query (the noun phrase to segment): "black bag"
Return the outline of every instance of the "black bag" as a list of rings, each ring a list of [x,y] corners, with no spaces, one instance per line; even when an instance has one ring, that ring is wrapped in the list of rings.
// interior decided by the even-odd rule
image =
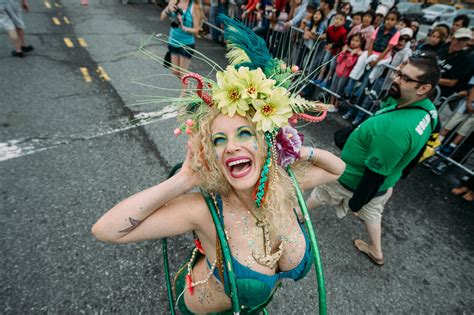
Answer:
[[[172,52],[168,51],[167,52],[165,55],[163,65],[166,68],[170,68],[171,66],[171,53]]]
[[[336,131],[334,134],[334,142],[337,147],[342,150],[349,137],[351,133],[355,130],[356,126],[352,125],[351,126],[345,127],[341,129]]]

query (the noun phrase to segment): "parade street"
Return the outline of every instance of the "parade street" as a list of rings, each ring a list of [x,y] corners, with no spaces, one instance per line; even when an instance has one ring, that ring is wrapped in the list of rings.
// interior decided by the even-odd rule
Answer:
[[[117,0],[96,0],[83,7],[80,0],[31,1],[31,12],[23,14],[26,25],[26,40],[36,48],[24,58],[11,57],[11,46],[5,33],[0,41],[0,189],[1,258],[0,313],[5,314],[103,314],[169,314],[160,240],[128,245],[112,245],[99,242],[91,235],[91,227],[101,215],[124,198],[164,180],[173,166],[183,160],[187,135],[174,136],[176,110],[171,101],[152,104],[153,96],[179,96],[180,83],[161,63],[138,51],[141,46],[162,58],[168,49],[162,35],[169,32],[169,21],[159,22],[160,9],[142,0],[135,0],[126,6]],[[377,266],[355,249],[352,240],[356,238],[368,239],[363,226],[353,215],[338,220],[334,208],[324,207],[311,212],[321,252],[327,296],[328,314],[469,314],[474,312],[474,210],[471,204],[449,193],[455,182],[452,176],[437,176],[421,165],[408,178],[398,183],[384,213],[383,229],[384,267]],[[314,314],[318,312],[317,284],[314,269],[300,282],[285,281],[268,308],[269,314]],[[348,123],[330,114],[324,122],[303,127],[306,143],[340,154],[333,142],[333,132]],[[225,67],[225,47],[209,40],[199,38],[195,47],[203,53],[192,58],[191,70],[207,76],[213,69],[204,56]],[[172,277],[193,249],[192,234],[167,239]]]

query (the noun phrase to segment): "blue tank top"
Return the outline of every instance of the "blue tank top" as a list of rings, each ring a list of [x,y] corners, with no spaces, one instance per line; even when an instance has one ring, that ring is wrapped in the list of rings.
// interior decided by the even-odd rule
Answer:
[[[174,47],[181,47],[185,45],[193,45],[195,42],[195,38],[193,34],[187,33],[183,31],[180,27],[176,28],[171,28],[170,31],[168,44]],[[182,21],[184,26],[189,28],[193,28],[193,18],[192,14],[193,8],[193,2],[194,1],[190,0],[188,7],[182,16]],[[176,13],[172,13],[173,16],[176,16]]]

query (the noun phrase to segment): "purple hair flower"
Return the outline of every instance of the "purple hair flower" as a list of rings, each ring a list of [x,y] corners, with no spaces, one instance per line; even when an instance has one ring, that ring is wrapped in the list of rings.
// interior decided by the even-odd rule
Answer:
[[[280,129],[276,137],[276,146],[278,154],[278,164],[285,168],[289,165],[293,163],[300,158],[300,150],[304,139],[303,134],[297,132],[297,130],[290,126],[285,126]]]

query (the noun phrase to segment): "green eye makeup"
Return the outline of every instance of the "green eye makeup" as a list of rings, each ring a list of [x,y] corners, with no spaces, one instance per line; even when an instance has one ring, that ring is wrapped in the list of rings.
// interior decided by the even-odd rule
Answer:
[[[219,146],[225,144],[227,142],[227,138],[224,134],[220,133],[218,133],[212,136],[212,142],[214,146]]]
[[[245,141],[254,136],[255,136],[255,134],[251,128],[247,126],[243,127],[241,127],[237,129],[236,138],[239,140]]]

